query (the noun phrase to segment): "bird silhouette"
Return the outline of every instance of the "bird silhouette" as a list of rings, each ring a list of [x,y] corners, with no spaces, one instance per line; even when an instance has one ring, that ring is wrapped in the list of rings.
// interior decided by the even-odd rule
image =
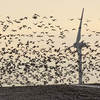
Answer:
[[[74,47],[69,45],[68,43],[71,42],[67,39],[69,38],[69,34],[71,34],[75,32],[76,28],[73,23],[78,20],[74,19],[68,18],[72,20],[68,21],[73,26],[69,26],[65,28],[57,23],[58,20],[53,16],[47,17],[46,16],[42,17],[37,14],[35,14],[31,17],[24,17],[18,18],[6,17],[4,21],[4,19],[0,19],[0,25],[1,29],[0,38],[0,74],[1,84],[0,86],[12,86],[21,86],[25,85],[26,86],[42,84],[44,85],[53,84],[74,84],[78,83],[78,77],[77,73],[78,71],[78,67],[77,62],[79,62],[77,58],[77,51]],[[83,48],[82,51],[82,61],[83,75],[83,79],[84,83],[87,83],[92,81],[91,76],[95,78],[96,82],[100,81],[99,74],[98,74],[100,70],[99,68],[100,64],[100,44],[99,40],[100,32],[98,31],[94,31],[87,22],[85,22],[83,26],[85,30],[86,31],[90,33],[82,34],[82,38],[85,43],[86,43],[87,47]],[[92,40],[94,41],[89,41]]]

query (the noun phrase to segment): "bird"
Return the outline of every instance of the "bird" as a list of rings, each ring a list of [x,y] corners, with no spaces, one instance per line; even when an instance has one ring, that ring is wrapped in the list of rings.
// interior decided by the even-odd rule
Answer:
[[[73,21],[75,19],[70,19],[70,21]]]
[[[52,81],[54,85],[55,84],[73,84],[78,82],[78,74],[77,76],[78,68],[78,64],[76,64],[80,61],[77,59],[77,50],[73,47],[66,43],[69,42],[67,43],[71,42],[66,39],[69,38],[69,32],[71,35],[71,31],[73,34],[73,30],[77,30],[76,29],[72,23],[73,27],[67,26],[69,27],[64,28],[63,26],[57,24],[56,21],[57,19],[52,16],[48,17],[45,16],[44,18],[37,14],[34,14],[33,16],[29,18],[27,17],[23,17],[16,19],[11,20],[10,17],[9,17],[4,20],[0,20],[1,28],[9,26],[4,32],[1,32],[0,37],[0,43],[1,47],[0,52],[0,66],[1,64],[0,71],[1,75],[0,78],[2,82],[0,86],[4,86],[5,84],[8,86],[15,86],[19,85],[24,86],[41,84],[46,85],[51,84]],[[83,34],[82,42],[83,41],[86,43],[87,47],[82,49],[82,67],[84,71],[83,76],[84,74],[84,83],[87,83],[91,81],[91,77],[95,76],[96,78],[97,83],[99,79],[99,75],[95,73],[94,75],[91,71],[96,71],[98,74],[99,70],[100,60],[100,55],[99,50],[100,52],[99,38],[98,40],[99,35],[99,31],[94,31],[95,34],[91,33],[89,33]],[[84,29],[89,29],[88,32],[93,32],[89,25],[87,26],[89,27]],[[23,33],[27,31],[27,34]],[[95,41],[89,41],[93,39]],[[5,32],[9,32],[9,34],[7,33]],[[96,40],[93,38],[97,38]],[[5,80],[5,76],[7,77]],[[88,24],[87,22],[84,23]]]
[[[85,24],[83,25],[87,27],[89,25],[87,23],[83,23]]]
[[[16,20],[12,20],[16,23],[21,23],[21,22],[15,19]]]

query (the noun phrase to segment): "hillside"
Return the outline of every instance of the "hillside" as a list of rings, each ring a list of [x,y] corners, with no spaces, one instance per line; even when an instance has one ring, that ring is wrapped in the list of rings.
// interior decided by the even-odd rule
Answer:
[[[48,85],[46,86],[42,86],[26,87],[6,87],[0,88],[0,100],[100,100],[100,85],[96,86],[98,85],[85,85],[81,86],[75,85]]]

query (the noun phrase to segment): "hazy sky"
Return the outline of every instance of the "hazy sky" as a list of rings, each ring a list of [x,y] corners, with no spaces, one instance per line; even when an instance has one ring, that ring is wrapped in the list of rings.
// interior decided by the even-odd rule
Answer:
[[[80,12],[83,7],[85,8],[85,16],[88,18],[100,18],[100,12],[99,14],[100,8],[100,0],[0,0],[0,13],[1,17],[3,15],[10,15],[19,16],[26,15],[30,14],[29,15],[35,12],[40,13],[38,14],[48,15],[52,14],[53,15],[61,17],[68,17],[79,16]]]
[[[61,22],[63,26],[67,27],[68,26],[67,23],[66,19],[71,18],[80,18],[81,12],[83,7],[84,9],[85,7],[84,19],[88,19],[92,20],[93,19],[92,23],[90,23],[89,28],[93,27],[92,28],[92,30],[100,31],[100,12],[99,14],[100,10],[100,0],[0,0],[1,1],[0,4],[0,17],[3,16],[8,16],[6,15],[17,17],[27,16],[31,16],[35,13],[37,13],[42,16],[48,16],[52,15],[56,18]],[[78,29],[78,27],[79,23],[74,22]]]
[[[54,18],[62,19],[61,21],[65,27],[70,26],[69,23],[67,26],[67,22],[64,21],[64,18],[80,18],[81,12],[83,7],[84,9],[85,7],[85,11],[84,18],[87,19],[91,19],[95,20],[95,22],[93,21],[89,28],[91,28],[92,25],[92,30],[95,31],[100,31],[100,0],[0,0],[0,17],[3,16],[13,16],[17,17],[24,16],[30,16],[34,14],[32,13],[38,13],[39,15],[48,16],[52,15],[56,17]],[[76,33],[78,32],[74,32],[71,34],[75,34],[74,35],[70,35],[69,37],[70,41],[69,42],[73,44],[76,39],[76,36],[73,36],[78,34]],[[75,28],[79,29],[77,28],[79,24],[79,22],[77,25],[75,22]],[[93,38],[95,41],[96,39],[95,37],[95,39]],[[93,78],[92,78],[92,79],[96,80]]]

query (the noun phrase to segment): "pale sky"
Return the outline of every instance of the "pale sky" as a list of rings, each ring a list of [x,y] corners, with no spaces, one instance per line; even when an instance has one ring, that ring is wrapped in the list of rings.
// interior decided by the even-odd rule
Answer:
[[[14,16],[12,15],[16,16],[29,15],[35,12],[40,13],[38,14],[48,15],[52,14],[53,15],[61,17],[74,17],[72,16],[78,17],[83,7],[85,8],[85,16],[88,18],[100,18],[100,12],[99,14],[100,8],[100,0],[0,0],[0,15],[9,15]]]
[[[34,13],[38,13],[40,15],[44,16],[48,16],[52,15],[56,18],[60,20],[62,22],[63,26],[68,27],[68,26],[71,27],[71,25],[66,22],[64,20],[68,18],[80,18],[81,12],[82,12],[82,8],[85,8],[84,18],[87,19],[92,19],[96,21],[91,22],[89,26],[89,28],[93,31],[98,31],[99,33],[100,29],[100,0],[0,0],[0,17],[3,16],[12,16],[16,17],[25,16],[30,16],[34,14]],[[73,44],[75,42],[76,38],[77,32],[72,32],[74,33],[69,33],[69,37],[68,37],[70,41],[69,42]],[[76,29],[78,29],[79,23],[78,24],[74,23],[72,24],[74,25]],[[95,80],[93,77],[92,80],[93,78],[92,82],[94,80],[95,82]],[[92,38],[95,39],[92,41],[96,40],[96,38]],[[82,26],[82,30],[84,30],[83,28]],[[99,40],[100,36],[98,39]],[[58,41],[57,43],[59,43]]]

